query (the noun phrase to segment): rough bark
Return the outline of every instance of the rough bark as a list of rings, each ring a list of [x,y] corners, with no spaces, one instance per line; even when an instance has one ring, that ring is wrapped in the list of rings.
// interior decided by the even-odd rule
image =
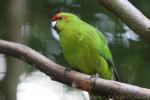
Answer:
[[[98,0],[99,2],[100,3],[110,10],[112,12],[122,19],[131,29],[146,39],[150,40],[150,20],[145,16],[135,7],[127,0]]]
[[[73,86],[80,89],[85,90],[93,94],[98,95],[102,95],[107,97],[110,96],[119,99],[119,98],[134,99],[150,99],[150,89],[148,89],[140,87],[127,84],[114,81],[110,80],[106,80],[98,78],[96,79],[94,78],[90,79],[90,76],[82,73],[77,72],[72,70],[68,72],[65,75],[65,67],[59,65],[55,63],[49,59],[39,53],[28,47],[21,44],[0,40],[0,53],[15,57],[26,62],[30,64],[34,67],[38,69],[51,77],[52,79],[57,81],[68,85]]]

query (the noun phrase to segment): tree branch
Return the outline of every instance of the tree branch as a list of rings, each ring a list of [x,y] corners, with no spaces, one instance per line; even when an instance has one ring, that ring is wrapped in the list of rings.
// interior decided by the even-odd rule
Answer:
[[[116,98],[123,98],[146,99],[150,99],[150,89],[143,88],[136,86],[131,85],[110,80],[106,80],[98,78],[98,80],[97,78],[94,86],[94,80],[96,79],[90,79],[90,76],[82,73],[77,72],[72,70],[65,75],[65,68],[55,63],[44,56],[30,48],[21,44],[0,40],[0,53],[3,53],[7,55],[15,57],[24,61],[30,64],[41,71],[50,76],[52,79],[57,81],[68,85],[72,85],[80,89],[85,90],[94,94],[97,94],[105,96],[112,96]]]
[[[110,10],[112,12],[122,19],[131,29],[146,39],[148,39],[149,41],[150,37],[150,20],[146,17],[136,8],[127,0],[98,0],[99,2],[100,3]]]

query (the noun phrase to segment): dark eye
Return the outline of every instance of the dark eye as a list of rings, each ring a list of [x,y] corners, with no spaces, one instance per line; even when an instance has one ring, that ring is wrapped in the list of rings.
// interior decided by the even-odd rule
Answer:
[[[62,20],[64,19],[64,16],[60,16],[59,19]]]

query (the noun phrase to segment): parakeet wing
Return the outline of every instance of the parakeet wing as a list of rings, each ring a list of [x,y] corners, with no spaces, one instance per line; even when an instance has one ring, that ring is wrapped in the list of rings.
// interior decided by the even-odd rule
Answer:
[[[85,28],[89,31],[86,32],[89,32],[90,35],[91,33],[94,34],[98,34],[99,38],[100,38],[99,41],[100,43],[101,41],[101,45],[97,46],[98,47],[100,56],[101,56],[106,60],[108,64],[111,68],[113,73],[113,76],[115,80],[119,81],[119,77],[116,69],[114,65],[111,53],[109,48],[108,47],[107,42],[104,37],[102,33],[95,28],[88,24],[84,22],[82,23],[86,25],[84,26],[88,26]],[[96,42],[98,42],[97,40]]]
[[[101,48],[100,52],[100,56],[101,56],[106,60],[110,67],[112,67],[114,78],[115,80],[119,81],[119,79],[120,81],[119,76],[115,67],[112,57],[111,53],[107,45],[106,41],[103,36],[102,33],[101,33],[98,31],[97,31],[99,35],[99,36],[104,43],[102,44],[100,50]]]

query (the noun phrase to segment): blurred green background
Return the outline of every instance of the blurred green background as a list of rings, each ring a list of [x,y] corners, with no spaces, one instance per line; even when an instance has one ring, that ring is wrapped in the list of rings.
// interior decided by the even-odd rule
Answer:
[[[51,20],[52,15],[60,11],[70,12],[75,14],[79,16],[83,20],[87,22],[102,31],[107,40],[112,53],[115,64],[122,82],[128,83],[140,86],[147,88],[150,88],[150,77],[149,79],[150,71],[150,44],[142,39],[137,35],[129,28],[120,19],[105,8],[95,0],[0,0],[0,38],[7,40],[24,44],[43,54],[55,62],[65,66],[68,66],[64,58],[58,41],[56,41],[52,35]],[[51,100],[53,96],[53,100],[69,100],[68,98],[72,98],[71,100],[88,100],[88,97],[85,92],[81,97],[82,91],[74,90],[61,84],[61,92],[59,95],[60,85],[58,82],[48,81],[51,79],[39,72],[33,68],[29,65],[17,59],[11,57],[5,56],[1,54],[0,57],[0,100]],[[150,6],[149,8],[150,0],[129,0],[134,5],[141,11],[150,19]],[[45,87],[41,90],[41,87]],[[33,93],[32,90],[36,90]],[[32,94],[32,96],[29,95]]]

